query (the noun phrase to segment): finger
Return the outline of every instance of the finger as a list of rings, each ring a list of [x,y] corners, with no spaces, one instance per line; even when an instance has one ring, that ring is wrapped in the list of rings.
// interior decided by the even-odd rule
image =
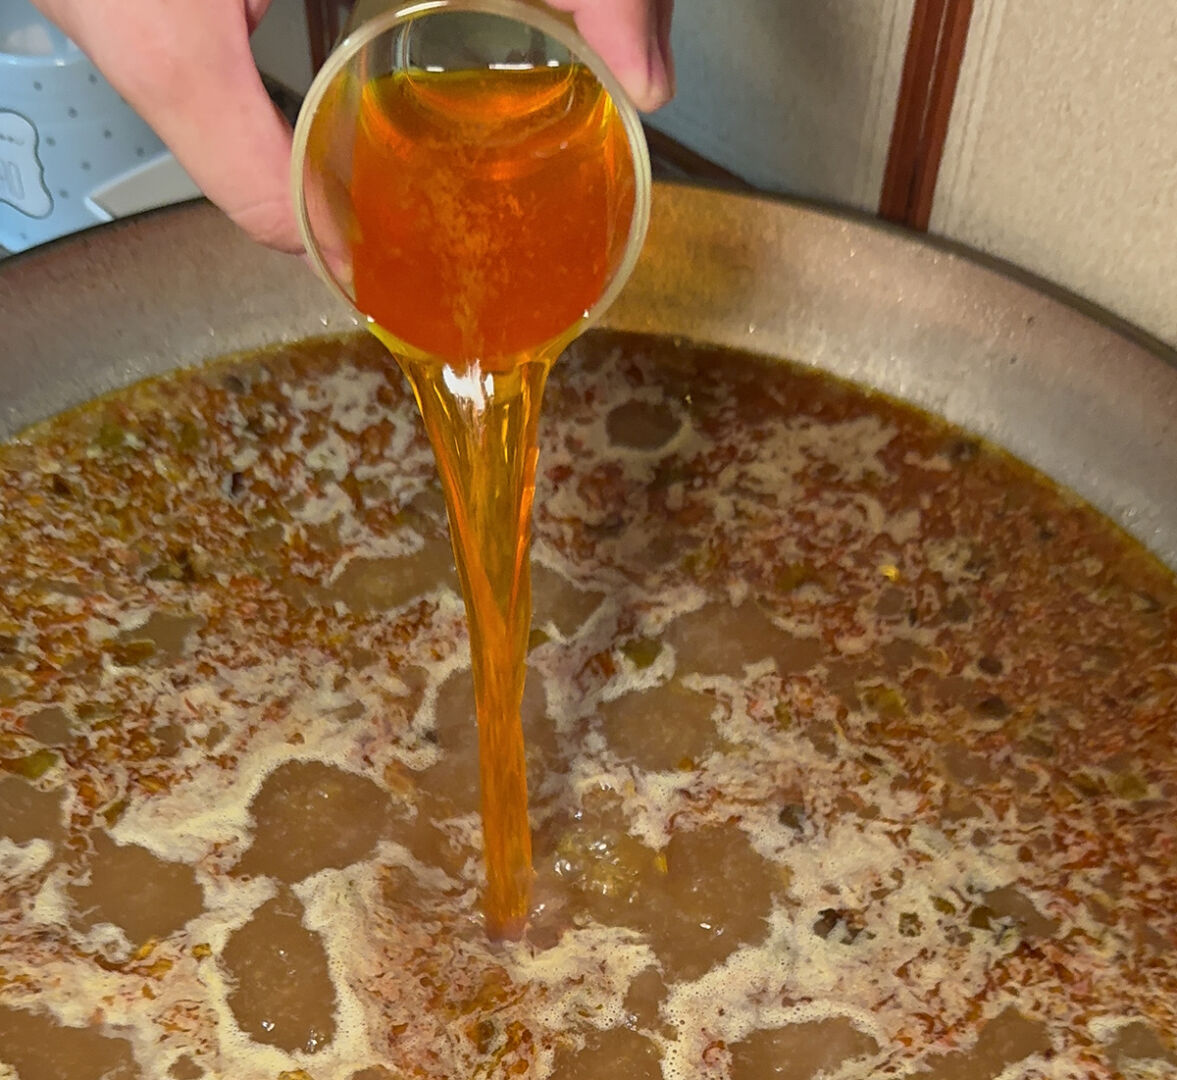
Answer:
[[[674,5],[674,0],[656,0],[657,16],[657,34],[659,51],[667,73],[670,90],[670,98],[674,95],[676,87],[676,79],[674,59],[671,43],[671,34]]]
[[[272,0],[245,0],[245,6],[248,29],[251,35],[259,24],[270,6]]]
[[[88,0],[87,4],[56,1],[51,4],[66,32],[83,48],[116,89],[156,131],[202,191],[258,242],[286,251],[301,250],[289,186],[290,128],[268,97],[249,49],[247,10],[240,0],[176,0],[164,6],[156,0]]]
[[[669,42],[669,33],[673,0],[548,0],[554,8],[573,13],[579,29],[586,41],[608,65],[637,106],[644,111],[651,111],[664,105],[674,95],[673,64]]]

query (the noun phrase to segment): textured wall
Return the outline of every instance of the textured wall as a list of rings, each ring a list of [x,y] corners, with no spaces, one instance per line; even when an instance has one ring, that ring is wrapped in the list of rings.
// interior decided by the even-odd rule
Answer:
[[[1066,286],[1177,345],[1177,0],[977,0],[936,192],[930,229],[1004,258]],[[674,35],[679,71],[679,97],[651,119],[656,127],[763,188],[866,209],[877,209],[913,0],[678,0]],[[300,0],[276,0],[254,43],[263,67],[296,88],[310,81]]]
[[[678,63],[678,98],[653,118],[653,125],[760,187],[834,201],[872,210],[877,206],[913,0],[678,0],[673,37]]]
[[[1115,311],[1171,343],[1177,344],[1177,4],[1170,0],[1050,0],[1026,4],[1010,0],[977,0],[937,187],[930,228],[1039,273]]]

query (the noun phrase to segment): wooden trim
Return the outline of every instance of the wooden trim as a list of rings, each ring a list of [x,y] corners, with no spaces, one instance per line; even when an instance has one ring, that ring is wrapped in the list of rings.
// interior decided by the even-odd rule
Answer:
[[[343,24],[341,16],[344,8],[348,9],[349,13],[352,6],[351,0],[326,0],[327,16],[326,25],[330,39],[328,53],[337,44]]]
[[[333,49],[338,38],[341,26],[340,14],[341,4],[340,0],[304,0],[305,14],[310,48],[312,71],[317,72]],[[345,5],[351,7],[350,2],[345,0]]]
[[[327,58],[327,34],[321,0],[306,0],[305,4],[306,12],[306,35],[311,44],[311,72],[317,72]]]
[[[913,14],[879,206],[880,217],[925,232],[930,219],[936,184],[973,8],[973,0],[916,0]]]
[[[329,48],[325,25],[324,10],[321,0],[305,0],[305,14],[309,43],[312,72],[317,72],[322,66],[325,61]]]
[[[746,191],[756,190],[751,184],[712,160],[692,150],[675,139],[648,125],[643,125],[655,176],[661,174],[698,181],[720,187]]]

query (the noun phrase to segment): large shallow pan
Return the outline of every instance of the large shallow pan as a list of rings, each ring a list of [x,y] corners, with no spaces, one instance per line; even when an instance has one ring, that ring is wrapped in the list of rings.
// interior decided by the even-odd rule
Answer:
[[[650,238],[638,271],[607,319],[610,327],[666,333],[798,360],[916,403],[997,442],[1085,497],[1177,568],[1177,363],[1165,350],[993,267],[885,228],[796,204],[666,185],[658,187]],[[199,202],[93,231],[0,265],[0,438],[54,412],[144,376],[230,352],[347,328],[355,323],[298,260],[256,248],[209,206]]]

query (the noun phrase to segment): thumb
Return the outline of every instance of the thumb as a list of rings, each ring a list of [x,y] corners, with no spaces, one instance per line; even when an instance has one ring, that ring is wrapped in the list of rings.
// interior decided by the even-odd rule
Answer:
[[[605,61],[638,107],[644,111],[652,111],[667,103],[674,94],[674,64],[669,41],[673,0],[547,0],[553,8],[572,13],[583,38]]]

